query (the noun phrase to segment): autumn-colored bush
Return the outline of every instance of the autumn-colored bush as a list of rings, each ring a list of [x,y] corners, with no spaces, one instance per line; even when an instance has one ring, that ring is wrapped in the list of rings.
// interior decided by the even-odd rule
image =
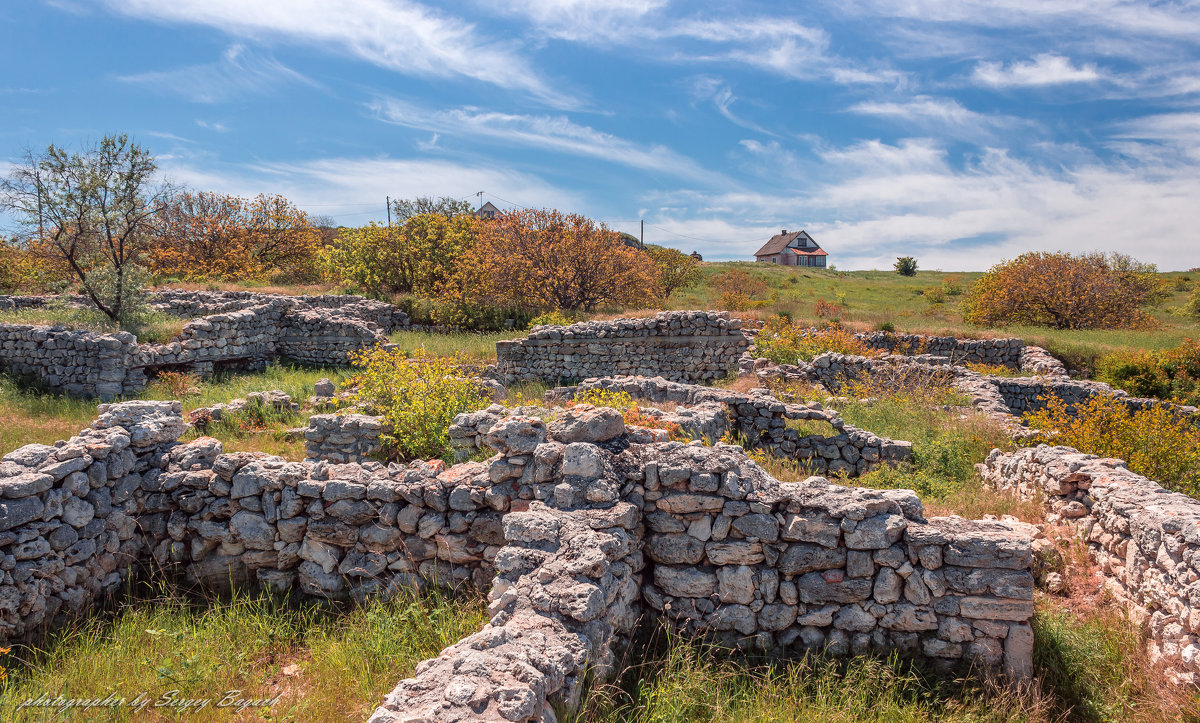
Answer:
[[[767,303],[765,297],[768,293],[768,285],[764,279],[740,269],[731,269],[714,275],[711,279],[711,284],[719,293],[716,303],[719,308],[732,311],[741,311],[761,307]]]
[[[1200,317],[1200,284],[1198,284],[1192,291],[1190,295],[1187,310],[1192,316]]]
[[[781,317],[775,317],[766,322],[755,339],[755,353],[776,363],[793,365],[809,361],[819,354],[829,351],[845,354],[869,356],[877,353],[852,334],[839,327],[817,329],[799,326]]]
[[[993,267],[970,287],[965,300],[965,319],[970,323],[989,326],[1016,324],[1047,326],[1060,329],[1135,328],[1152,326],[1155,320],[1143,309],[1165,299],[1164,285],[1157,277],[1155,266],[1140,263],[1125,255],[1092,253],[1077,256],[1066,253],[1031,252]]]
[[[35,241],[24,244],[20,244],[0,238],[0,293],[39,293],[47,291],[58,291],[62,280],[66,278],[68,271],[50,255],[38,249]]]
[[[440,213],[425,213],[413,216],[400,225],[385,226],[372,223],[364,227],[342,229],[333,245],[327,246],[322,253],[322,263],[330,276],[348,281],[372,296],[398,293],[410,293],[422,298],[431,298],[446,294],[451,279],[459,272],[460,262],[474,247],[476,242],[477,220],[471,215],[446,216]]]
[[[182,192],[163,202],[156,216],[156,240],[147,249],[149,268],[155,276],[197,281],[220,279],[251,279],[264,280],[281,275],[291,280],[312,280],[318,272],[316,261],[321,245],[321,234],[304,212],[282,196],[261,194],[253,199],[208,192]]]
[[[831,319],[840,318],[846,311],[845,307],[838,304],[829,302],[824,299],[818,299],[814,306],[814,313],[818,318]]]
[[[1200,497],[1200,432],[1192,421],[1161,405],[1133,412],[1119,399],[1111,395],[1096,395],[1086,403],[1078,405],[1074,413],[1059,397],[1051,396],[1042,409],[1024,416],[1028,425],[1039,432],[1039,442],[1073,447],[1083,452],[1125,460],[1131,470],[1155,480],[1167,488]]]
[[[462,371],[468,360],[460,357],[408,357],[405,352],[381,346],[351,353],[351,360],[357,371],[345,384],[353,390],[352,399],[384,417],[385,429],[380,438],[386,454],[404,460],[438,458],[450,460],[448,428],[457,414],[484,408],[491,402],[488,393]]]
[[[1200,339],[1183,341],[1180,346],[1162,351],[1139,350],[1124,351],[1106,355],[1098,359],[1095,366],[1095,377],[1135,396],[1177,400],[1182,403],[1194,405],[1200,404]]]
[[[618,233],[584,216],[547,209],[530,209],[508,212],[479,225],[478,241],[472,252],[465,257],[447,296],[468,303],[542,310],[589,311],[605,305],[621,306],[646,303],[661,296],[657,268],[649,255],[622,242]]]

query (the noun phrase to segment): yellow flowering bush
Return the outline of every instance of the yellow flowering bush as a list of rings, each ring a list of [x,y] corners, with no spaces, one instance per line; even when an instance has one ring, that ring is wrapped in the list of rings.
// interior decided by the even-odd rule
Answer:
[[[1074,415],[1060,398],[1052,395],[1041,410],[1026,415],[1025,419],[1031,428],[1039,431],[1039,441],[1051,444],[1069,446],[1088,453],[1125,460],[1131,470],[1155,480],[1169,489],[1200,497],[1200,431],[1193,422],[1159,406],[1131,413],[1125,404],[1112,395],[1097,395],[1086,403],[1079,405]]]
[[[358,370],[345,384],[354,390],[352,399],[384,417],[385,429],[380,440],[388,456],[405,460],[436,458],[450,459],[448,428],[457,414],[482,409],[491,403],[487,391],[463,374],[462,368],[467,362],[461,357],[408,356],[404,351],[378,346],[353,353],[350,360]]]
[[[779,364],[797,364],[803,361],[810,361],[819,354],[828,351],[854,355],[870,356],[876,353],[854,335],[835,325],[818,330],[796,325],[784,317],[775,317],[766,322],[754,341],[757,355]]]

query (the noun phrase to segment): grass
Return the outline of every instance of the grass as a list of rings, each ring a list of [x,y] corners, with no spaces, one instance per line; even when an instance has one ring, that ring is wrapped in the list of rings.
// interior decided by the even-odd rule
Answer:
[[[45,694],[70,698],[103,698],[113,692],[132,701],[141,692],[150,700],[147,708],[72,710],[64,717],[74,720],[235,720],[310,721],[365,719],[397,682],[413,673],[416,664],[482,626],[487,618],[482,599],[454,599],[436,591],[406,595],[353,607],[322,606],[311,602],[291,606],[269,596],[240,594],[230,599],[192,600],[163,589],[156,597],[123,607],[114,617],[90,619],[58,632],[37,648],[16,647],[0,660],[9,675],[0,685],[0,720],[61,720],[65,718],[45,710],[17,710],[23,701]],[[236,716],[231,709],[217,708],[217,700],[230,690],[240,691],[241,699],[279,699],[271,708],[249,707]],[[178,701],[214,698],[207,707],[194,711],[155,705],[171,690]]]
[[[575,720],[644,723],[810,721],[848,723],[852,721],[947,721],[976,723],[1010,721],[1067,721],[1076,722],[1185,720],[1197,702],[1186,694],[1162,694],[1154,673],[1141,654],[1137,629],[1127,620],[1112,613],[1093,611],[1080,616],[1056,598],[1041,598],[1035,620],[1035,677],[1031,684],[1013,685],[971,674],[959,676],[941,674],[920,663],[895,657],[861,657],[838,660],[814,655],[787,661],[728,655],[705,644],[659,631],[645,656],[626,663],[622,676],[611,684],[594,687]]]
[[[522,337],[528,333],[524,331],[439,333],[420,331],[396,331],[389,335],[390,341],[402,350],[412,355],[421,354],[445,357],[461,354],[468,360],[481,363],[492,363],[496,361],[495,342]]]
[[[74,435],[96,418],[97,401],[79,399],[37,389],[9,376],[0,375],[0,412],[6,423],[0,426],[0,450],[6,452],[29,443],[51,444]],[[318,379],[327,377],[338,383],[348,374],[346,369],[303,367],[276,363],[259,372],[223,372],[205,380],[194,380],[193,385],[200,393],[182,398],[185,415],[192,410],[243,397],[249,392],[281,389],[302,404],[313,392],[313,386]],[[283,434],[286,427],[304,426],[307,412],[293,417],[271,417],[268,424],[244,425],[234,422],[212,425],[207,433],[221,440],[226,451],[263,451],[293,460],[303,459],[303,440],[287,440]],[[151,382],[147,389],[134,398],[167,400],[181,397],[161,383]]]
[[[21,324],[61,326],[73,329],[82,329],[105,333],[109,333],[119,330],[118,326],[99,310],[49,306],[41,308],[13,310],[0,312],[0,324]],[[137,336],[140,343],[165,343],[181,333],[185,320],[157,311],[152,310],[145,313],[134,326],[126,329]]]
[[[982,273],[945,273],[938,271],[919,271],[914,277],[903,277],[892,271],[862,271],[846,272],[789,267],[749,262],[702,263],[703,279],[694,286],[676,291],[669,301],[670,309],[717,308],[718,292],[711,277],[728,270],[743,270],[763,280],[769,289],[757,308],[738,314],[765,318],[783,312],[791,315],[798,323],[816,324],[828,321],[816,315],[815,308],[818,299],[837,304],[840,295],[846,310],[839,319],[853,331],[871,330],[891,322],[897,332],[940,334],[986,338],[1015,336],[1047,349],[1067,361],[1069,367],[1089,372],[1098,356],[1122,349],[1162,349],[1178,346],[1183,339],[1200,337],[1200,319],[1179,314],[1196,282],[1191,273],[1175,272],[1160,275],[1173,285],[1170,297],[1151,313],[1161,326],[1151,330],[1056,330],[1038,327],[1013,326],[990,328],[975,327],[962,321],[962,294],[946,296],[944,303],[931,303],[922,292],[949,281],[965,288]]]

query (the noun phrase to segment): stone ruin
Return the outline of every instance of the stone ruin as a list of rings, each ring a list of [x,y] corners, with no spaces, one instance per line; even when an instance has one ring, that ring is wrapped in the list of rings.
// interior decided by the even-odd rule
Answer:
[[[127,332],[107,333],[25,324],[0,324],[0,368],[31,378],[50,389],[73,395],[110,399],[143,391],[148,377],[162,371],[182,371],[206,376],[221,368],[259,369],[272,359],[282,358],[313,365],[345,365],[351,352],[387,342],[387,332],[410,325],[408,316],[392,305],[355,296],[292,296],[243,292],[202,292],[167,290],[150,294],[150,307],[186,319],[180,334],[165,344],[139,344],[135,336]],[[0,308],[35,308],[46,305],[53,297],[0,297]]]
[[[646,403],[641,412],[699,439],[670,442],[664,430],[627,425],[619,411],[585,405],[512,409],[499,405],[457,418],[450,434],[460,457],[484,462],[384,464],[370,459],[383,428],[379,418],[361,414],[314,414],[304,432],[309,459],[298,463],[259,453],[224,454],[217,439],[178,440],[188,428],[177,402],[129,402],[100,406],[98,419],[76,437],[53,446],[27,445],[0,459],[0,643],[31,637],[114,598],[127,577],[147,567],[162,568],[211,589],[254,584],[281,593],[356,600],[434,585],[487,591],[490,621],[480,630],[449,647],[398,684],[371,717],[373,721],[460,720],[551,721],[578,708],[588,681],[613,676],[618,655],[639,641],[645,625],[661,625],[732,648],[785,656],[811,650],[846,656],[895,650],[946,666],[967,664],[1023,678],[1032,672],[1033,525],[926,516],[912,491],[860,489],[813,476],[798,484],[777,481],[725,437],[847,478],[908,457],[912,446],[856,429],[819,404],[786,403],[762,389],[741,393],[687,383],[725,375],[731,364],[762,379],[801,379],[830,387],[887,363],[947,372],[963,390],[993,388],[1010,417],[1033,386],[1076,384],[1054,358],[1015,339],[924,342],[920,357],[893,353],[911,342],[868,336],[888,353],[879,359],[826,354],[799,368],[764,364],[742,355],[752,340],[727,314],[677,313],[533,332],[534,343],[509,345],[493,375],[511,381],[532,377],[579,382],[548,393],[551,406],[591,389],[625,392]],[[1156,657],[1168,662],[1181,680],[1194,680],[1200,652],[1200,629],[1192,612],[1200,564],[1191,558],[1200,540],[1200,502],[1169,493],[1114,460],[1100,460],[1068,449],[1041,447],[1006,455],[996,451],[978,469],[988,484],[1045,502],[1052,521],[1070,521],[1087,541],[1116,597],[1147,618]],[[239,348],[286,350],[288,318],[356,316],[348,322],[378,334],[398,319],[380,307],[342,303],[301,308],[233,293],[184,311],[195,300],[163,299],[186,313],[266,319],[275,341],[246,337]],[[1037,375],[1025,380],[983,376],[962,366],[964,360],[1026,368]],[[829,424],[830,434],[807,434],[789,422]],[[292,404],[268,394],[251,402]]]
[[[972,662],[1022,676],[1030,671],[1033,576],[1029,532],[1020,525],[926,517],[913,492],[855,489],[813,477],[801,483],[776,482],[735,445],[638,441],[617,411],[580,405],[547,421],[527,416],[503,416],[486,433],[491,459],[454,465],[294,462],[259,453],[224,454],[212,437],[179,443],[186,426],[178,402],[128,402],[100,406],[100,417],[76,437],[53,446],[27,445],[0,460],[0,639],[10,642],[79,615],[116,594],[127,576],[152,563],[211,588],[248,584],[326,598],[357,598],[435,584],[490,589],[489,624],[420,666],[387,697],[372,720],[554,720],[553,706],[572,711],[589,676],[611,674],[615,654],[637,639],[637,622],[655,620],[729,646],[785,654],[811,649],[846,655],[893,649],[947,663]]]

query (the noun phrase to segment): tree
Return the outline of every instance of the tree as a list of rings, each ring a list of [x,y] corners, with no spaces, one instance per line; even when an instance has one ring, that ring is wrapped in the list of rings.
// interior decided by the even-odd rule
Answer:
[[[1166,296],[1165,285],[1158,279],[1156,266],[1140,263],[1125,255],[1096,253],[1077,255],[1065,253],[1031,252],[993,267],[972,285],[965,298],[966,320],[970,323],[985,325],[1029,324],[1064,329],[1117,328],[1134,328],[1152,326],[1155,320],[1142,308],[1161,302]]]
[[[462,215],[472,215],[475,210],[471,203],[447,197],[441,197],[435,200],[431,197],[420,197],[413,199],[398,199],[392,201],[392,214],[394,223],[402,224],[412,217],[424,214],[437,214],[450,218]]]
[[[581,215],[561,213],[555,209],[511,211],[491,222],[480,225],[478,243],[458,276],[457,287],[465,299],[528,309],[592,310],[602,304],[637,304],[658,297],[657,267],[647,254],[621,243],[616,232]]]
[[[732,311],[744,310],[763,305],[764,301],[760,298],[768,293],[768,284],[760,277],[740,269],[730,269],[713,276],[711,281],[714,287],[721,292],[717,300],[718,307],[724,309]]]
[[[655,263],[663,299],[669,298],[676,289],[689,286],[700,280],[702,273],[699,263],[694,258],[675,249],[652,245],[647,245],[645,251]]]
[[[281,195],[261,195],[252,199],[207,192],[181,192],[164,203],[158,219],[159,238],[150,254],[151,269],[156,275],[198,280],[213,278],[242,278],[263,279],[280,272],[296,274],[305,271],[311,264],[321,246],[322,235],[303,212]]]
[[[15,213],[26,236],[65,262],[92,303],[114,322],[122,323],[133,309],[142,275],[136,264],[152,238],[154,217],[171,191],[169,184],[154,184],[157,166],[150,153],[123,134],[107,137],[76,154],[51,144],[43,154],[27,151],[24,158],[0,184],[0,202]]]
[[[341,229],[336,245],[327,247],[324,253],[324,265],[335,275],[351,281],[376,296],[391,293],[413,293],[428,298],[443,294],[446,284],[457,273],[459,261],[475,244],[477,220],[471,215],[448,216],[432,213],[415,215],[401,226],[388,227],[372,223],[366,227]]]
[[[898,257],[894,265],[895,270],[899,275],[910,277],[915,276],[917,269],[917,263],[916,258],[909,256]]]

